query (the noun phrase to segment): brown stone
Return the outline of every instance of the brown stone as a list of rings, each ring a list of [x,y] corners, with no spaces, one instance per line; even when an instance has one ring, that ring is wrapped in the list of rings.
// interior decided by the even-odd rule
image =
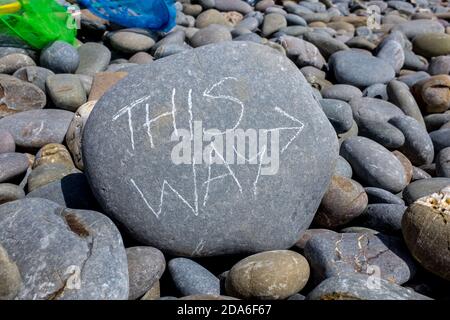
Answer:
[[[61,164],[69,168],[74,168],[74,164],[72,160],[71,156],[69,152],[64,145],[55,143],[51,143],[53,144],[48,144],[41,148],[36,155],[35,160],[33,165],[33,169],[43,165],[50,164]]]
[[[413,166],[409,159],[402,153],[401,152],[396,150],[392,152],[397,158],[401,163],[404,168],[406,176],[407,184],[408,184],[411,182],[413,174]]]
[[[426,112],[431,113],[440,113],[446,111],[450,106],[450,76],[446,75],[437,75],[420,81],[413,86],[413,92],[420,106],[424,108]]]
[[[155,300],[159,298],[160,298],[160,284],[159,280],[155,282],[155,283],[150,290],[148,290],[146,294],[140,299],[142,300]]]
[[[93,82],[88,101],[98,100],[114,85],[122,79],[126,77],[129,74],[126,72],[102,72],[100,73],[96,73]]]
[[[284,299],[302,290],[309,278],[310,270],[307,260],[301,255],[293,251],[285,250],[277,250],[258,253],[250,256],[237,263],[230,271],[225,282],[225,289],[228,294],[235,297],[247,299]]]
[[[323,198],[320,206],[313,221],[319,226],[326,228],[333,229],[345,225],[363,213],[368,204],[368,197],[362,186],[357,182],[349,178],[338,176],[333,176],[332,180]]]

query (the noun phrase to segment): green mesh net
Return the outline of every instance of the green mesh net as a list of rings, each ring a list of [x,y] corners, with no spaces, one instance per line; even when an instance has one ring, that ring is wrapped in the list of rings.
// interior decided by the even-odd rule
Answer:
[[[19,37],[35,49],[41,49],[50,43],[59,40],[64,41],[73,45],[75,41],[77,30],[71,14],[67,11],[65,7],[52,0],[19,0],[18,12],[12,13],[7,13],[1,14],[0,10],[0,33],[15,37]],[[11,6],[12,1],[6,0],[0,0],[0,9],[3,6]]]

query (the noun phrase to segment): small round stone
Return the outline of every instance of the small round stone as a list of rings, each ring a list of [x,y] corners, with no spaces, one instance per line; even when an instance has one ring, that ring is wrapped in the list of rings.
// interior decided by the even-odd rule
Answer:
[[[202,266],[192,260],[184,258],[176,258],[169,261],[168,268],[176,287],[181,294],[185,296],[202,294],[203,295],[220,295],[220,280]]]
[[[303,289],[309,279],[310,271],[308,263],[303,256],[293,251],[285,250],[278,250],[259,253],[248,257],[242,260],[232,267],[228,275],[226,281],[226,292],[230,295],[240,298],[251,299],[284,299],[298,292]]]
[[[37,153],[34,161],[33,168],[34,169],[40,166],[48,164],[61,164],[69,168],[74,168],[74,164],[70,155],[70,154],[64,145],[60,144],[52,143],[53,144],[48,144],[42,147]]]
[[[216,24],[221,25],[228,26],[229,24],[226,20],[224,16],[218,10],[212,9],[210,9],[205,11],[198,15],[196,19],[195,27],[198,28],[204,28],[212,24]]]
[[[126,249],[128,265],[129,283],[130,288],[129,293],[129,300],[135,300],[141,297],[154,287],[155,284],[157,284],[165,269],[165,259],[163,254],[156,248],[140,246],[141,247],[131,247]]]
[[[115,33],[110,37],[110,41],[113,48],[121,52],[134,54],[134,53],[142,51],[148,51],[156,42],[150,37],[146,35],[135,32],[124,31],[120,31]]]
[[[367,206],[368,202],[368,198],[362,186],[358,182],[344,177],[334,176],[323,198],[320,206],[313,221],[319,226],[325,228],[333,229],[348,223],[363,213]]]
[[[230,31],[226,27],[219,25],[215,24],[211,24],[195,33],[195,34],[191,39],[191,43],[194,47],[198,47],[203,46],[209,44],[227,41],[231,41],[232,39]]]
[[[41,66],[50,70],[56,73],[75,73],[79,65],[80,61],[80,57],[78,51],[71,45],[65,42],[61,41],[55,41],[42,50],[40,57],[40,62]]]

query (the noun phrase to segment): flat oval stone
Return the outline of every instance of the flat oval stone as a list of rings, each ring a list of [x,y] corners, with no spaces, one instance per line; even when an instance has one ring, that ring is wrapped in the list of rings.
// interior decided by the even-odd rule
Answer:
[[[394,69],[398,73],[403,66],[405,60],[405,56],[402,45],[398,41],[390,40],[383,43],[383,45],[377,53],[377,57],[389,63]]]
[[[83,138],[83,149],[85,170],[96,196],[106,211],[127,226],[135,237],[144,243],[170,253],[188,256],[202,256],[290,248],[297,240],[298,234],[309,226],[332,175],[337,155],[336,134],[313,97],[311,89],[296,66],[285,57],[265,46],[239,41],[213,45],[178,54],[134,70],[100,99],[87,121]],[[199,120],[210,132],[252,128],[278,131],[282,128],[292,128],[280,131],[280,158],[279,169],[261,165],[241,164],[243,159],[225,162],[223,150],[217,153],[219,165],[209,165],[208,149],[212,157],[216,144],[200,142],[200,152],[191,160],[191,150],[183,160],[179,151],[181,138],[183,145],[191,145],[190,128],[197,133],[202,132]],[[202,70],[208,64],[208,77]],[[283,82],[272,81],[278,77],[283,77]],[[206,160],[198,159],[203,152]],[[219,57],[222,63],[215,63]]]
[[[306,298],[308,300],[433,300],[430,298],[420,294],[411,289],[403,287],[384,279],[377,279],[377,284],[381,285],[375,290],[366,284],[371,282],[372,276],[356,274],[344,274],[346,275],[332,277],[327,279],[318,285]]]
[[[333,72],[338,83],[350,84],[362,88],[367,87],[376,83],[387,83],[395,77],[395,72],[391,65],[381,59],[365,54],[351,50],[338,52],[331,56],[329,61],[330,67]]]
[[[81,172],[73,167],[71,168],[61,164],[54,163],[52,164],[48,164],[40,166],[34,169],[33,170],[28,177],[28,191],[31,192],[36,189],[52,182],[57,181],[63,178],[68,175],[76,173],[80,173]]]
[[[450,147],[449,147],[442,149],[439,153],[436,160],[436,172],[438,176],[443,177],[450,178]]]
[[[394,117],[388,121],[402,132],[405,138],[405,144],[398,149],[410,160],[412,164],[418,166],[432,163],[434,158],[434,150],[433,143],[427,131],[418,121],[411,117],[407,116],[400,117]]]
[[[393,149],[397,149],[403,146],[405,142],[405,137],[401,131],[390,123],[381,121],[365,119],[363,118],[358,121],[359,135],[370,139],[380,144],[386,148]]]
[[[0,130],[8,130],[13,136],[17,146],[23,147],[38,148],[50,143],[62,143],[70,123],[74,114],[71,112],[63,110],[46,109],[42,110],[36,110],[26,111],[0,119]]]
[[[450,122],[450,114],[444,113],[440,114],[433,114],[427,115],[424,119],[426,126],[427,130],[430,132],[438,130],[444,125],[448,122]]]
[[[327,35],[317,32],[309,32],[304,35],[304,39],[309,42],[313,44],[319,49],[323,56],[327,59],[332,55],[337,52],[341,51],[345,51],[349,49],[347,45],[340,41],[331,37],[331,36]]]
[[[25,197],[25,193],[23,189],[16,185],[7,183],[0,183],[0,205],[9,202],[24,198]]]
[[[196,32],[190,40],[191,45],[194,47],[198,47],[214,43],[222,42],[227,41],[231,41],[232,37],[230,31],[226,27],[219,25],[212,24]]]
[[[0,154],[3,153],[11,153],[15,152],[15,143],[14,138],[9,131],[5,130],[0,130]]]
[[[77,69],[79,65],[80,61],[80,57],[78,51],[71,45],[65,42],[61,41],[55,41],[42,50],[40,57],[40,65],[45,68],[51,70],[56,73],[74,73]]]
[[[132,54],[142,51],[148,51],[156,42],[149,36],[136,32],[128,31],[125,29],[114,33],[110,38],[111,46],[115,49],[121,52]]]
[[[98,72],[104,71],[107,67],[111,59],[111,53],[109,49],[103,45],[97,43],[89,42],[82,45],[78,48],[78,52],[80,57],[80,62],[75,74],[81,74],[85,75],[94,76]]]
[[[422,126],[425,126],[425,122],[418,105],[411,92],[408,86],[404,83],[400,81],[396,80],[391,80],[387,86],[387,93],[390,101],[398,107],[408,116],[412,117],[418,121]]]
[[[353,122],[353,117],[352,110],[349,104],[343,101],[331,99],[323,99],[319,101],[323,110],[338,134],[343,133],[351,129]]]
[[[373,229],[386,234],[397,234],[401,232],[401,223],[403,215],[407,208],[405,205],[399,204],[381,204],[369,204],[366,209],[353,223],[356,225],[365,227]]]
[[[403,198],[406,204],[410,205],[416,201],[421,198],[438,192],[442,189],[449,185],[450,185],[450,178],[445,178],[439,177],[441,178],[435,178],[423,179],[415,181],[411,183],[407,186],[403,192]]]
[[[432,178],[430,174],[427,173],[427,172],[420,168],[413,166],[413,172],[412,181],[414,181],[419,180]]]
[[[444,56],[450,54],[450,35],[443,33],[425,33],[415,37],[413,41],[414,51],[415,52],[420,55],[428,58],[440,56]]]
[[[2,153],[0,156],[0,182],[7,181],[24,173],[27,169],[29,165],[28,159],[26,155],[21,153]]]
[[[246,299],[271,300],[280,299],[284,299],[302,290],[308,281],[310,273],[310,269],[307,261],[303,256],[293,251],[285,250],[272,251],[262,252],[248,257],[242,260],[232,267],[226,279],[226,292],[230,295]]]
[[[68,74],[58,74],[47,77],[46,84],[47,91],[55,106],[59,108],[71,111],[75,111],[83,104],[87,101],[86,92],[80,80],[76,75]]]
[[[157,283],[164,271],[166,265],[164,256],[158,249],[150,247],[138,246],[140,247],[131,247],[126,249],[128,265],[129,283],[130,288],[129,293],[129,300],[135,300],[141,297],[153,287],[155,283]]]
[[[433,142],[435,152],[438,153],[443,149],[449,147],[450,147],[450,128],[444,128],[432,132],[430,133],[430,137]]]
[[[404,49],[404,57],[405,55],[403,68],[405,69],[417,71],[425,71],[427,70],[429,65],[427,59],[414,53],[413,51],[408,49]]]
[[[348,223],[363,213],[366,208],[368,203],[368,199],[363,187],[356,181],[340,176],[334,176],[323,198],[320,206],[314,218],[314,223],[320,227],[324,228],[333,229]]]
[[[45,107],[47,101],[45,93],[38,87],[30,83],[23,81],[11,76],[0,75],[0,118],[24,111],[41,109]]]
[[[353,99],[349,102],[352,108],[355,121],[359,124],[361,119],[365,119],[374,121],[387,122],[392,118],[398,116],[403,116],[404,114],[397,106],[387,101],[374,98],[365,97]]]
[[[247,14],[254,10],[253,9],[248,3],[238,0],[215,0],[214,3],[214,7],[220,11],[235,11],[239,12],[243,14]]]
[[[105,216],[97,212],[68,209],[50,201],[42,199],[30,198],[7,203],[0,206],[0,242],[10,255],[11,259],[16,263],[21,273],[23,284],[15,299],[20,300],[112,300],[128,298],[128,281],[127,260],[124,246],[119,232],[112,222]],[[15,240],[21,238],[20,244]]]
[[[209,295],[220,295],[220,280],[206,269],[197,263],[189,259],[183,258],[176,258],[169,261],[168,268],[176,287],[181,294],[185,296],[202,294]]]
[[[33,60],[32,58],[31,58],[27,55],[19,53],[14,53],[1,57],[0,58],[0,74],[12,74],[18,70],[18,69],[29,66],[35,66],[36,64]]]
[[[448,241],[450,234],[450,227],[448,223],[448,218],[450,214],[450,208],[448,200],[450,195],[450,192],[443,191],[420,199],[414,202],[407,210],[402,221],[402,230],[405,241],[412,254],[419,263],[426,269],[448,281],[450,278],[450,253],[448,249]]]
[[[356,87],[350,85],[340,84],[335,84],[335,85],[325,88],[321,91],[323,98],[328,99],[336,99],[341,100],[347,102],[355,98],[360,98],[362,97],[362,93],[360,89]]]
[[[356,273],[370,275],[373,271],[373,265],[379,266],[380,278],[399,284],[403,284],[414,276],[416,270],[414,262],[407,249],[400,238],[395,237],[382,234],[356,233],[344,233],[328,232],[315,235],[306,244],[304,251],[305,256],[310,264],[312,272],[319,281],[333,276]]]
[[[268,37],[272,34],[283,28],[287,27],[287,23],[286,19],[283,15],[276,13],[270,13],[266,15],[265,16],[264,21],[262,27],[262,35],[267,38]]]
[[[369,186],[378,187],[395,193],[400,191],[405,188],[407,183],[405,171],[400,161],[384,147],[373,141],[367,138],[361,137],[352,137],[343,142],[340,153],[351,165],[356,175]]]
[[[369,204],[393,204],[404,205],[404,201],[402,199],[395,195],[390,192],[383,189],[372,187],[366,187],[365,190],[368,196]]]

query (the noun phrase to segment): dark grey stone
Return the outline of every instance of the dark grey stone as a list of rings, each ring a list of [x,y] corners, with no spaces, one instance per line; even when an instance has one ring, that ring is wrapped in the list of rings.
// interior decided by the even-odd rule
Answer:
[[[160,279],[165,269],[166,265],[164,256],[158,249],[150,247],[140,246],[138,247],[131,247],[126,249],[128,265],[129,283],[130,288],[129,293],[129,300],[135,300],[143,296],[147,291],[151,289],[156,282]]]
[[[436,154],[440,152],[441,150],[445,148],[450,147],[450,128],[444,128],[432,132],[429,134],[434,146],[434,150]]]
[[[417,55],[411,50],[409,49],[405,49],[404,52],[405,59],[404,62],[404,68],[409,70],[420,71],[427,71],[428,67],[428,63],[427,59]]]
[[[23,282],[21,289],[15,299],[20,300],[95,300],[128,299],[128,281],[127,260],[120,233],[111,221],[105,216],[97,212],[66,209],[48,200],[36,198],[30,198],[7,203],[0,206],[0,243],[7,251],[20,270]]]
[[[341,83],[353,85],[357,87],[364,88],[377,83],[387,83],[395,77],[395,72],[391,65],[380,59],[369,55],[352,50],[348,50],[346,51],[338,52],[331,56],[329,62],[330,67],[333,72],[338,83]]]
[[[80,61],[80,56],[77,50],[71,45],[65,42],[61,41],[56,41],[49,45],[41,51],[40,60],[40,65],[45,68],[49,69],[56,73],[74,73],[77,69],[79,65]]]
[[[443,177],[450,178],[450,147],[449,147],[442,149],[439,153],[436,160],[436,172],[438,176]]]
[[[98,209],[99,207],[94,197],[84,174],[82,173],[74,173],[68,175],[61,179],[35,189],[28,194],[27,197],[36,198],[42,198],[50,200],[62,206],[75,209]]]
[[[352,137],[343,142],[340,153],[351,165],[356,175],[368,186],[378,187],[396,193],[405,188],[407,184],[405,171],[399,160],[389,151],[379,144],[365,137]]]
[[[401,204],[394,204],[379,203],[375,204],[369,204],[364,213],[360,215],[357,219],[352,222],[356,225],[370,228],[386,234],[397,234],[401,232],[401,223],[403,215],[407,207]]]
[[[24,154],[20,153],[2,153],[0,156],[0,182],[7,181],[20,175],[24,173],[27,169],[29,165],[28,157]]]
[[[295,14],[288,13],[285,17],[287,21],[288,26],[292,25],[293,26],[307,26],[307,22],[301,17]]]
[[[409,88],[406,84],[400,81],[396,80],[391,80],[387,86],[387,93],[390,101],[398,107],[408,116],[412,117],[418,121],[425,128],[425,122],[418,105]]]
[[[184,296],[203,294],[212,295],[220,295],[220,280],[206,269],[197,263],[189,259],[183,258],[176,258],[169,261],[168,265],[168,269],[176,287],[180,293]]]
[[[449,122],[450,122],[450,113],[436,113],[438,114],[433,114],[427,115],[424,119],[426,126],[427,130],[430,132],[438,130],[444,125]]]
[[[401,147],[405,144],[405,137],[401,131],[390,123],[376,120],[371,120],[362,118],[358,122],[359,134],[372,140],[380,144],[386,148],[393,149],[397,149]]]
[[[97,73],[105,70],[109,64],[111,57],[111,53],[109,49],[103,45],[97,43],[89,42],[82,45],[78,48],[78,52],[80,57],[80,63],[76,71],[77,74],[81,74],[86,75],[93,76]]]
[[[395,195],[390,192],[383,189],[372,187],[366,187],[365,190],[368,196],[369,202],[369,204],[391,204],[404,205],[404,201],[399,197]]]
[[[304,250],[304,254],[310,265],[311,269],[317,280],[323,280],[330,277],[346,274],[373,274],[372,266],[378,266],[381,278],[399,284],[403,284],[413,277],[416,269],[413,260],[404,244],[400,238],[395,237],[382,234],[356,233],[344,233],[328,232],[315,235],[307,242]]]
[[[357,98],[353,99],[349,102],[351,106],[353,111],[353,115],[355,120],[359,126],[360,119],[374,120],[378,121],[385,122],[396,116],[403,116],[404,114],[399,108],[390,102],[379,99],[372,98],[366,97],[361,98]]]
[[[341,100],[347,102],[355,98],[360,98],[362,97],[362,93],[360,89],[356,87],[349,85],[341,84],[337,84],[332,86],[324,88],[321,92],[324,98],[329,99],[336,99]]]
[[[400,71],[405,61],[405,56],[404,51],[402,45],[398,42],[394,40],[389,40],[384,42],[377,54],[377,57],[385,61],[393,67],[396,73]]]
[[[421,198],[438,192],[445,187],[450,185],[450,178],[445,178],[439,177],[441,178],[435,178],[423,179],[415,181],[409,184],[403,191],[403,198],[408,206],[409,205]]]
[[[423,179],[427,179],[432,178],[432,176],[422,169],[417,167],[413,166],[413,172],[412,181],[420,180]]]
[[[50,143],[63,143],[67,130],[74,115],[74,113],[65,110],[45,109],[43,110],[32,110],[22,112],[0,119],[0,130],[8,130],[13,136],[17,146],[23,147],[38,148]]]
[[[83,140],[83,152],[85,169],[95,195],[107,213],[118,219],[131,230],[133,235],[144,243],[170,253],[188,256],[202,256],[289,248],[297,241],[298,234],[309,226],[333,173],[337,154],[336,134],[313,96],[312,91],[297,67],[285,57],[270,48],[248,42],[227,42],[184,52],[136,69],[100,99],[86,123]],[[233,163],[208,166],[209,158],[205,149],[207,162],[196,160],[193,167],[189,152],[183,164],[175,165],[170,155],[181,139],[169,140],[175,134],[173,118],[182,134],[190,135],[190,119],[202,121],[205,128],[222,130],[238,128],[273,129],[285,127],[297,128],[281,132],[279,146],[282,151],[278,173],[270,176],[261,174],[256,183],[259,165]],[[146,103],[150,119],[172,111],[172,93],[175,101],[176,116],[151,121],[152,146],[146,127]],[[207,192],[209,166],[211,179],[231,171],[234,176],[225,176],[211,183]],[[192,96],[192,119],[188,106],[190,89]],[[185,136],[186,143],[191,145],[189,137]],[[283,78],[282,82],[273,79]]]
[[[44,93],[46,89],[45,85],[46,79],[50,76],[55,74],[52,71],[41,67],[33,66],[25,67],[18,70],[12,75],[19,79],[33,84],[40,88]]]
[[[403,116],[399,117],[395,117],[389,120],[389,123],[393,125],[401,131],[405,138],[405,144],[398,149],[410,160],[412,164],[418,166],[432,163],[434,158],[434,150],[433,143],[427,131],[418,121],[411,117],[407,116]]]
[[[332,99],[323,99],[319,101],[322,109],[333,126],[338,134],[343,133],[351,129],[353,122],[353,117],[352,110],[349,104],[344,101]]]
[[[254,11],[253,10],[252,6],[251,6],[245,2],[240,0],[215,0],[214,2],[214,6],[217,10],[222,11],[235,11],[239,12],[243,14],[246,14],[252,11]]]
[[[374,277],[358,274],[345,274],[345,275],[333,277],[327,279],[318,285],[306,298],[308,300],[389,300],[432,300],[428,297],[417,293],[411,289],[405,288],[384,279],[374,279]]]
[[[327,59],[332,55],[340,51],[345,51],[350,48],[342,42],[329,36],[322,33],[314,32],[309,32],[304,35],[304,39],[309,42],[313,44],[319,49],[323,56]]]
[[[368,87],[363,90],[363,97],[374,98],[383,100],[387,100],[388,98],[386,85],[381,83],[377,83]]]

